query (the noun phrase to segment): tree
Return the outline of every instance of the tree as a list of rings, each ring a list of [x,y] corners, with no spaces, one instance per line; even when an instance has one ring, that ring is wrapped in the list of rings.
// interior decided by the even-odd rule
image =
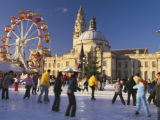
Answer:
[[[96,48],[93,49],[93,50],[88,53],[88,59],[86,63],[88,64],[85,64],[85,76],[89,78],[91,76],[94,74],[95,74],[98,79],[99,74],[100,74],[98,70],[100,66],[98,66],[99,61],[98,63],[97,59],[97,55]]]

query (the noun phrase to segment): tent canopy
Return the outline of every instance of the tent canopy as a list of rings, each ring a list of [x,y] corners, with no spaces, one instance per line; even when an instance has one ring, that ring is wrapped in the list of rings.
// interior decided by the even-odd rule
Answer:
[[[0,72],[7,72],[11,71],[16,72],[22,72],[23,68],[18,66],[18,65],[10,63],[11,62],[0,62]]]
[[[68,67],[64,69],[59,72],[82,72],[71,67]]]

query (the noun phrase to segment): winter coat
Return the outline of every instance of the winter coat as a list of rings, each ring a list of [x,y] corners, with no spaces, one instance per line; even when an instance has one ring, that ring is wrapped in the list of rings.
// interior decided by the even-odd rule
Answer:
[[[34,86],[35,88],[35,85],[32,78],[27,77],[27,79],[26,77],[23,81],[22,79],[22,82],[26,82],[26,85],[29,86]]]
[[[138,89],[137,92],[137,96],[142,96],[146,94],[146,90],[145,92],[143,83],[140,83],[138,84],[134,86],[133,85],[133,89]]]
[[[3,77],[2,86],[4,88],[8,88],[10,84],[11,79],[10,75],[6,75]]]
[[[75,91],[80,90],[80,88],[78,86],[77,81],[75,77],[71,77],[69,81],[68,87],[68,91],[71,92],[77,92]]]
[[[124,91],[130,93],[136,92],[136,89],[133,89],[133,86],[136,85],[135,81],[132,79],[131,79],[127,81],[125,86]]]
[[[89,86],[91,87],[92,86],[96,86],[98,89],[98,83],[96,78],[93,74],[89,79]]]
[[[48,89],[50,86],[50,76],[48,72],[46,72],[42,75],[41,79],[40,86],[47,86]]]
[[[62,86],[61,79],[60,78],[56,78],[54,86],[54,92],[60,94],[62,90],[61,87]]]
[[[88,88],[88,80],[86,80],[84,84],[84,86],[87,86]]]
[[[33,80],[35,84],[38,84],[38,75],[34,76],[33,75]]]
[[[153,86],[153,88],[150,95],[148,99],[148,101],[151,101],[154,97],[155,99],[155,105],[158,107],[160,107],[160,84],[158,85],[157,83],[154,88]]]
[[[114,86],[115,90],[115,93],[118,94],[122,94],[122,90],[123,86],[122,84],[117,82]]]

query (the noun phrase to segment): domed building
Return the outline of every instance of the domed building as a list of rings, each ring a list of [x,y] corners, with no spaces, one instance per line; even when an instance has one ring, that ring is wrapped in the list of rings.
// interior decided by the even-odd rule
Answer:
[[[83,48],[84,52],[86,58],[88,54],[88,53],[94,49],[96,50],[97,56],[97,60],[99,61],[98,66],[101,66],[99,70],[101,73],[106,74],[108,78],[106,79],[111,79],[115,80],[118,78],[123,79],[123,78],[127,79],[130,75],[133,75],[138,72],[140,73],[142,78],[146,80],[153,79],[155,78],[155,74],[159,71],[160,71],[160,59],[160,53],[159,51],[155,53],[148,53],[148,49],[147,48],[133,49],[129,49],[111,50],[111,48],[108,41],[101,31],[97,30],[96,24],[95,17],[92,17],[90,21],[89,29],[87,31],[86,26],[86,24],[82,7],[80,7],[77,16],[75,23],[73,37],[73,47],[70,52],[60,56],[57,54],[53,57],[47,57],[45,58],[44,71],[48,70],[46,69],[51,69],[51,75],[53,75],[57,76],[58,71],[62,70],[67,67],[72,66],[72,67],[77,69],[79,62],[79,58],[82,46],[83,44]]]
[[[81,45],[83,42],[83,46],[86,53],[87,52],[91,51],[92,47],[96,47],[95,46],[99,48],[104,49],[102,50],[106,52],[110,51],[110,48],[109,43],[106,39],[104,35],[99,31],[96,28],[96,22],[94,17],[93,17],[90,22],[89,30],[86,31],[81,34],[78,38],[78,39],[75,40],[75,44],[73,45],[76,51],[79,52],[81,49]]]

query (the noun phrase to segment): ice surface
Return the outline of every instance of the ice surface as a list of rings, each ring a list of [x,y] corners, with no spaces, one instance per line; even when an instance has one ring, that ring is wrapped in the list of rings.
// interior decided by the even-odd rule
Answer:
[[[126,106],[122,105],[119,96],[116,101],[112,106],[111,102],[114,92],[113,86],[109,85],[107,85],[104,91],[96,91],[95,93],[96,101],[92,101],[90,100],[91,90],[88,91],[90,92],[77,92],[75,93],[77,102],[77,107],[76,118],[73,119],[72,120],[119,120],[156,120],[157,114],[157,110],[155,106],[153,104],[149,105],[149,109],[153,117],[149,118],[145,117],[145,112],[144,114],[143,106],[142,108],[139,116],[135,116],[135,107],[132,106],[132,98],[131,100],[131,104],[130,106]],[[25,90],[24,86],[21,86],[18,92],[15,92],[13,87],[12,86],[9,90],[9,100],[1,100],[0,98],[0,120],[70,120],[72,119],[67,117],[64,116],[68,103],[68,99],[66,93],[67,87],[63,87],[63,91],[61,95],[60,113],[52,112],[51,110],[54,98],[53,87],[53,86],[50,88],[49,93],[50,103],[48,104],[38,104],[37,101],[38,95],[31,95],[30,99],[23,99],[24,94]],[[123,93],[123,95],[126,102],[127,97],[127,93]]]

